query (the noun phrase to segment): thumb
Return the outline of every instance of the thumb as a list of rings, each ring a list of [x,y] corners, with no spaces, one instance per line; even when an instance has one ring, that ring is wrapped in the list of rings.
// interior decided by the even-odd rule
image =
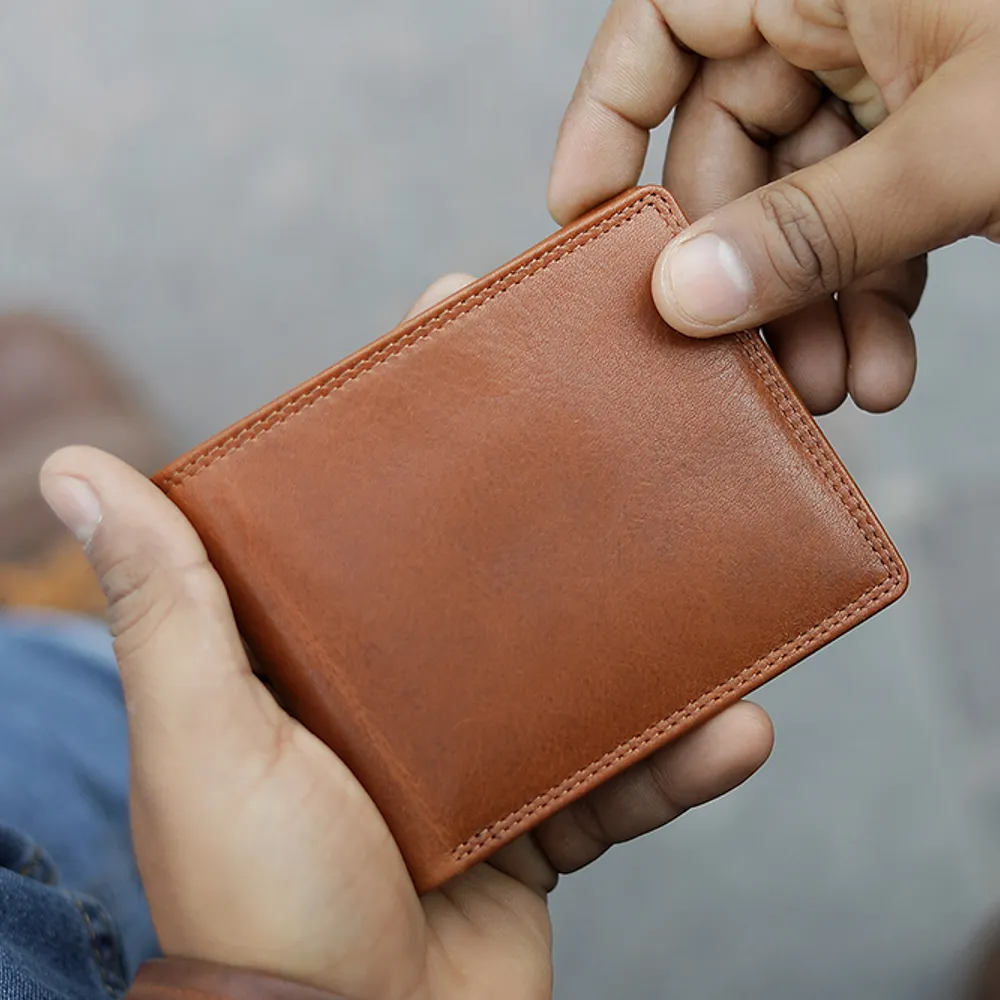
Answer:
[[[108,600],[108,614],[125,691],[134,748],[140,768],[147,754],[176,756],[178,748],[189,747],[193,756],[210,743],[215,754],[245,750],[237,743],[250,738],[247,725],[219,725],[220,720],[241,721],[248,713],[280,711],[255,682],[220,579],[211,566],[199,538],[178,509],[147,479],[114,457],[91,448],[75,447],[56,452],[44,465],[40,479],[43,495],[53,510],[82,543]]]
[[[1000,111],[1000,90],[989,67],[966,58],[947,64],[910,96],[903,106],[874,131],[830,158],[764,187],[699,220],[663,250],[654,272],[652,293],[666,322],[692,336],[711,336],[755,327],[793,312],[826,294],[841,290],[856,279],[981,230],[995,209],[996,178],[1000,169],[1000,140],[995,130],[982,127]]]

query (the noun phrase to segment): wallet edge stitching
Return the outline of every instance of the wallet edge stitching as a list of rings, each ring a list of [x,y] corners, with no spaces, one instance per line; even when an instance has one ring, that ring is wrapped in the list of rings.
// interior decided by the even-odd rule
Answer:
[[[800,410],[775,371],[775,362],[768,357],[759,338],[751,334],[741,334],[738,338],[756,373],[775,400],[793,434],[803,447],[826,482],[833,488],[879,560],[889,580],[898,581],[902,576],[902,568],[898,557],[887,542],[887,537],[867,508],[856,485],[848,478],[839,459],[832,455],[830,446],[802,416]]]
[[[462,861],[482,851],[494,840],[505,839],[506,834],[533,817],[535,813],[565,797],[603,771],[624,761],[705,709],[730,695],[737,694],[754,687],[754,683],[776,666],[782,666],[824,634],[850,621],[868,608],[884,599],[891,599],[898,580],[890,576],[868,590],[853,602],[739,672],[670,715],[660,720],[506,816],[480,831],[448,853],[456,861]]]
[[[327,378],[285,401],[256,420],[241,428],[164,477],[163,484],[167,491],[176,488],[328,396],[346,384],[359,378],[462,317],[473,312],[506,291],[600,237],[624,224],[652,205],[671,228],[680,231],[683,222],[659,193],[649,193],[559,243],[500,277],[475,294],[432,316],[412,330],[403,330],[372,353],[361,357],[346,369],[334,372]]]
[[[848,604],[678,710],[629,739],[502,818],[483,828],[447,853],[455,863],[467,860],[527,821],[541,809],[560,800],[603,771],[627,759],[728,695],[743,692],[774,667],[785,665],[812,642],[840,625],[856,623],[867,609],[881,600],[888,604],[903,591],[904,577],[900,560],[889,545],[882,530],[835,458],[830,456],[828,447],[804,418],[766,355],[757,335],[747,332],[736,337],[756,376],[775,401],[788,426],[823,479],[830,485],[886,572],[886,576]],[[472,295],[435,314],[412,329],[404,329],[370,353],[292,397],[232,433],[163,478],[163,486],[168,493],[361,376],[417,344],[554,263],[622,225],[652,206],[673,232],[684,226],[669,199],[657,190],[643,196],[531,258]]]
[[[859,490],[848,478],[838,460],[831,458],[828,446],[802,417],[798,407],[765,355],[759,336],[751,333],[738,334],[739,343],[755,374],[775,401],[790,429],[823,479],[830,485],[867,542],[886,574],[881,581],[871,586],[855,599],[823,620],[759,659],[679,710],[653,724],[512,812],[479,831],[448,853],[454,862],[462,862],[484,850],[491,842],[502,838],[514,828],[525,823],[538,811],[560,800],[603,771],[634,755],[684,722],[731,694],[736,694],[753,687],[754,683],[774,667],[787,665],[813,641],[841,625],[857,623],[866,610],[879,602],[890,603],[902,592],[904,579],[900,560],[887,543],[884,533],[859,497]],[[652,204],[670,226],[677,221],[670,206],[660,198]]]

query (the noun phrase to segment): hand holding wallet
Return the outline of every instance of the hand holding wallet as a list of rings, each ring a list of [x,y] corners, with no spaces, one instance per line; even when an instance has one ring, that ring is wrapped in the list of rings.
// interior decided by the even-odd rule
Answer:
[[[194,524],[229,591],[237,621],[282,704],[343,758],[377,804],[399,844],[418,890],[432,889],[894,601],[906,588],[906,570],[881,525],[755,332],[709,342],[686,339],[665,325],[651,302],[650,277],[659,250],[686,225],[670,195],[656,187],[630,191],[207,442],[160,473],[155,480]]]

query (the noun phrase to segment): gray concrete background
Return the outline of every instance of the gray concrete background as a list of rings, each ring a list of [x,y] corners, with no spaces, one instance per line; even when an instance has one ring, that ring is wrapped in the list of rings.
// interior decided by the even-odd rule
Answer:
[[[170,0],[10,0],[0,13],[0,306],[42,305],[83,321],[136,375],[185,447],[386,330],[427,282],[448,269],[486,271],[550,231],[543,200],[548,159],[559,117],[603,8],[603,0],[419,0],[270,0]],[[1000,685],[994,636],[1000,564],[1000,440],[993,374],[998,369],[996,250],[972,242],[939,254],[919,325],[922,359],[919,387],[901,412],[877,419],[846,410],[824,423],[912,564],[913,590],[901,605],[767,688],[760,698],[776,719],[778,745],[769,766],[743,790],[565,881],[554,898],[559,998],[814,998],[933,998],[946,996],[963,946],[1000,899]]]

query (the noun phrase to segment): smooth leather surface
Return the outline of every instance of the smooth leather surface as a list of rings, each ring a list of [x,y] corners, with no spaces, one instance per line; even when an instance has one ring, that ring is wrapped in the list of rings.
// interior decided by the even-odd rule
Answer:
[[[164,470],[156,480],[196,526],[229,589],[241,627],[285,705],[342,757],[382,809],[420,890],[431,889],[893,601],[906,589],[906,569],[864,500],[755,333],[708,342],[686,339],[662,323],[651,300],[650,277],[658,252],[685,224],[672,198],[659,187],[633,190],[237,425]]]

